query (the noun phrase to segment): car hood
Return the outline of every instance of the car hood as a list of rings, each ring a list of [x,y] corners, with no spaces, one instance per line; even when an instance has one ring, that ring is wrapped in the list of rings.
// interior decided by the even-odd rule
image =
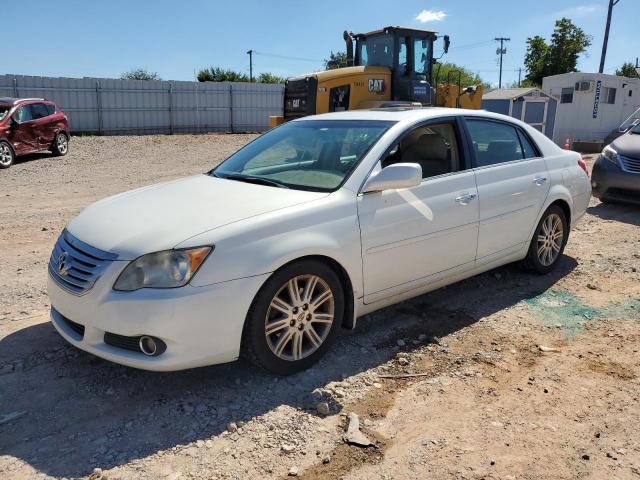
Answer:
[[[619,137],[611,143],[612,148],[614,148],[620,155],[633,157],[634,158],[640,158],[640,134],[627,133]]]
[[[147,253],[169,249],[195,235],[259,215],[325,197],[328,193],[303,191],[267,186],[217,178],[207,175],[200,175],[146,187],[116,195],[94,203],[81,212],[67,227],[68,231],[78,239],[101,250],[117,254],[119,259],[131,260]]]

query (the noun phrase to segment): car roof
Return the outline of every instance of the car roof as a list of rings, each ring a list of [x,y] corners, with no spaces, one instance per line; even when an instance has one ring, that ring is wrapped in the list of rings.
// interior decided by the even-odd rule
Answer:
[[[41,102],[50,102],[42,98],[26,98],[4,97],[0,97],[0,104],[4,105],[8,105],[12,106],[20,103]]]
[[[487,118],[505,119],[513,121],[516,119],[484,110],[472,110],[455,108],[435,107],[388,107],[390,108],[367,109],[336,112],[303,117],[294,121],[317,120],[372,120],[393,121],[397,122],[406,121],[416,121],[453,115],[460,116],[481,116]]]

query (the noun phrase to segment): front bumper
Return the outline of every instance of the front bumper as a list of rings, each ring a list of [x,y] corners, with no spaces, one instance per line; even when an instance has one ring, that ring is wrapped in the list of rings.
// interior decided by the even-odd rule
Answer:
[[[592,174],[592,195],[598,198],[609,200],[640,204],[640,174],[629,173],[622,170],[619,165],[613,163],[600,155],[597,159],[593,167]]]
[[[51,302],[51,321],[60,334],[70,343],[81,349],[113,362],[141,369],[159,371],[173,371],[233,361],[238,358],[243,327],[246,315],[253,299],[268,276],[267,274],[199,287],[189,285],[173,289],[143,289],[133,292],[117,292],[112,289],[113,283],[128,262],[113,261],[91,290],[81,296],[74,295],[61,287],[48,275],[48,291]],[[105,333],[129,337],[147,335],[159,338],[166,343],[166,351],[158,356],[148,356],[139,351],[128,350],[105,342]]]

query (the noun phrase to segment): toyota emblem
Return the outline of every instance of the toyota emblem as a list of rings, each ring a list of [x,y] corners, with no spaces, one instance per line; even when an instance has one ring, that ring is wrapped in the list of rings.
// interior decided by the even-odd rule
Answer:
[[[60,276],[66,276],[70,267],[68,263],[69,256],[68,253],[64,252],[58,257],[57,264],[57,271]]]

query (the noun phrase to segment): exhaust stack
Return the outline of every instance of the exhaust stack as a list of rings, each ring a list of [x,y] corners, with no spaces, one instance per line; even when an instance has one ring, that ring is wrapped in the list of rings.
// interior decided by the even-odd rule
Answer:
[[[354,64],[354,59],[353,42],[351,34],[347,31],[345,30],[343,34],[343,38],[344,38],[346,44],[346,48],[347,66],[353,66]]]

